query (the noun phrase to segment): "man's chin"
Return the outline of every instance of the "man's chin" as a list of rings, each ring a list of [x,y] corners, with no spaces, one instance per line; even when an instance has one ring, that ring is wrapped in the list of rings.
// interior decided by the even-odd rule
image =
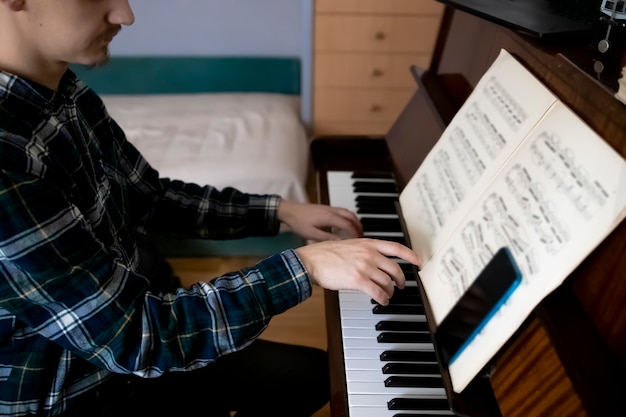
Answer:
[[[98,55],[100,56],[94,57],[86,58],[77,63],[86,67],[87,68],[91,69],[104,66],[108,63],[110,59],[110,55],[108,50],[103,54]]]

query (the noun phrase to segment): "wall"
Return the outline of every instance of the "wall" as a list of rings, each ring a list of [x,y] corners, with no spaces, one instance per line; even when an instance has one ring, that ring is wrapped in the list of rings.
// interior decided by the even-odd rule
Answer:
[[[307,124],[310,119],[310,59],[312,0],[130,0],[136,17],[134,25],[124,28],[111,45],[111,55],[236,55],[269,56],[297,56],[301,58],[303,71],[302,77],[303,83],[302,89],[303,117]]]

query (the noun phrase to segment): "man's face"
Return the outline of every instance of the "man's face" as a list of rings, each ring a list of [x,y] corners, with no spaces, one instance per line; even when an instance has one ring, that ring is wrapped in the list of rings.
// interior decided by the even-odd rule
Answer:
[[[129,0],[26,0],[27,21],[27,31],[23,34],[29,37],[32,45],[36,45],[35,50],[30,52],[37,54],[45,62],[55,62],[76,63],[91,66],[101,65],[108,60],[108,50],[109,44],[113,38],[121,29],[121,25],[131,25],[134,21],[134,16],[129,4]]]

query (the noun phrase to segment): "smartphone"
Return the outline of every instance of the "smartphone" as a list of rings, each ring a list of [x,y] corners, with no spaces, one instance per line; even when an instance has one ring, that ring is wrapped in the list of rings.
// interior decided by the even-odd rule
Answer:
[[[451,364],[480,331],[520,284],[522,275],[509,249],[504,247],[499,249],[481,272],[436,328],[435,339],[443,356],[444,363]]]

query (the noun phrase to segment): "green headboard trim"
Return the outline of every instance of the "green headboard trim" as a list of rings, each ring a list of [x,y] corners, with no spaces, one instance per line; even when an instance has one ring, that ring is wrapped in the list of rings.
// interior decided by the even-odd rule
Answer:
[[[299,58],[279,57],[227,57],[205,56],[192,57],[174,56],[146,56],[142,57],[114,56],[106,66],[90,69],[72,65],[72,70],[99,94],[156,94],[212,92],[262,92],[301,95],[301,70]]]

